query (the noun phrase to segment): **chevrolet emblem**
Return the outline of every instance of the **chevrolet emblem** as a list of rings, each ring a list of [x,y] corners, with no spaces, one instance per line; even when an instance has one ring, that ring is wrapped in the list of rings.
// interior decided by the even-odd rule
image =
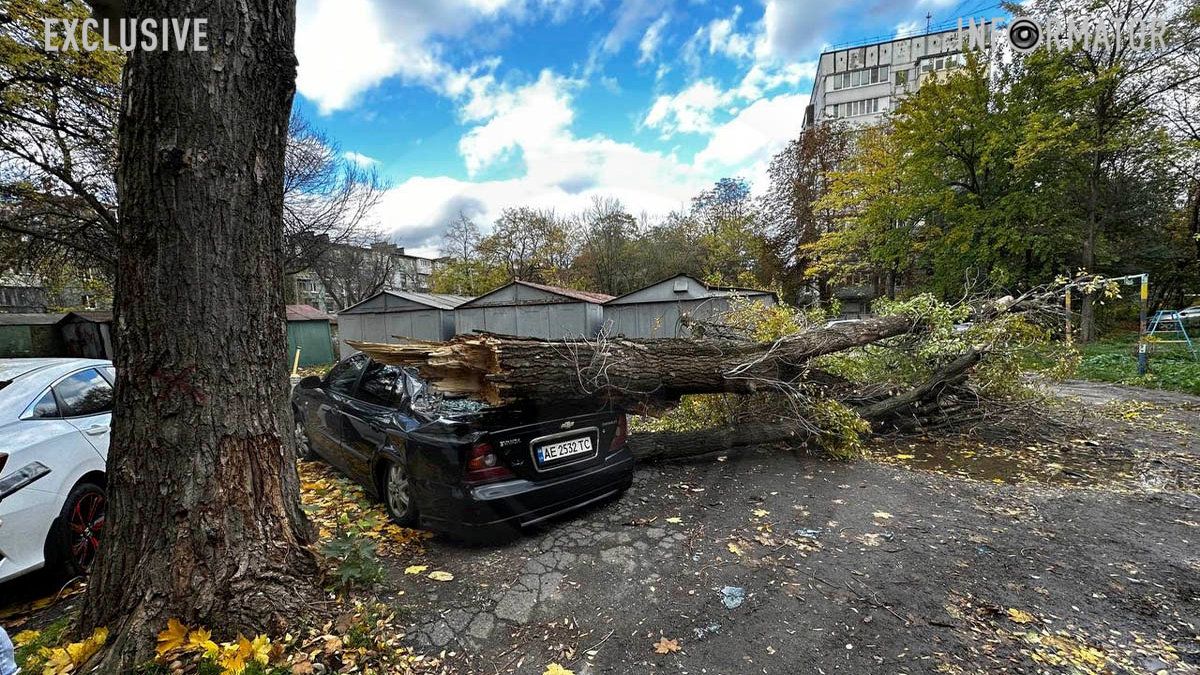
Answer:
[[[572,421],[566,421],[562,423],[560,428],[565,429],[570,429],[576,424]]]

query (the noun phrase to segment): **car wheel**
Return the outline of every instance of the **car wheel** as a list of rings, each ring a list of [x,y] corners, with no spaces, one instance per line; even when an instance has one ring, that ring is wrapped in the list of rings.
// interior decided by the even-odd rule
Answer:
[[[310,441],[305,430],[302,418],[297,414],[294,418],[294,435],[299,458],[305,460],[316,460],[317,456],[313,449]]]
[[[404,526],[413,526],[417,521],[417,511],[412,492],[410,476],[403,463],[389,458],[384,463],[382,474],[382,494],[385,507],[390,517],[398,524]]]
[[[71,490],[64,504],[57,522],[54,544],[51,548],[55,563],[59,564],[71,576],[85,576],[94,561],[103,540],[106,527],[106,516],[107,502],[104,490],[93,483],[80,483]]]

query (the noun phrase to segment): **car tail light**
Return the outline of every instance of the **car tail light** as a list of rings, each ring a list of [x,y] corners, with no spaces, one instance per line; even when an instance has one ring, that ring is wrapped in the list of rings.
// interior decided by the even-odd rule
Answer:
[[[466,482],[473,485],[506,479],[514,477],[513,473],[506,467],[502,465],[500,459],[490,443],[477,443],[470,449],[466,464]]]
[[[609,451],[615,451],[624,445],[628,437],[627,415],[621,413],[618,418],[617,426],[610,444]]]
[[[2,473],[8,458],[8,454],[4,453],[0,453],[0,473]]]

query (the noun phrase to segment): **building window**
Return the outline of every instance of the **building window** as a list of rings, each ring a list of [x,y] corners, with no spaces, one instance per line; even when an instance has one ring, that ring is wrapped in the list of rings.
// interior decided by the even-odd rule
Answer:
[[[958,67],[965,63],[963,56],[959,54],[924,60],[921,64],[920,69],[922,73],[935,72],[946,70]]]
[[[854,117],[878,113],[887,110],[887,97],[880,97],[848,102],[826,107],[827,116],[837,118]]]
[[[895,84],[898,86],[905,86],[908,82],[908,70],[899,70],[895,72]]]
[[[889,66],[881,66],[832,75],[827,78],[827,88],[834,91],[885,82],[888,78]]]

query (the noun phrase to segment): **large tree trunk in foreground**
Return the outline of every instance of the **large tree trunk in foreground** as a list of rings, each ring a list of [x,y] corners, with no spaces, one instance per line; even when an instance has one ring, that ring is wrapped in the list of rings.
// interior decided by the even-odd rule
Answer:
[[[522,401],[557,403],[570,400],[594,399],[620,406],[632,407],[650,402],[677,400],[681,395],[711,393],[751,393],[772,390],[801,376],[809,359],[904,334],[914,329],[914,321],[903,316],[887,316],[832,327],[809,330],[772,343],[759,343],[682,339],[641,340],[603,337],[594,341],[551,341],[486,334],[459,336],[448,342],[408,342],[400,344],[348,342],[381,362],[416,367],[435,390],[452,395],[463,395],[496,405]]]
[[[109,461],[109,530],[83,604],[81,627],[108,626],[111,639],[96,672],[122,673],[153,655],[154,636],[172,618],[209,626],[221,635],[261,630],[304,612],[316,563],[309,549],[310,531],[301,511],[288,414],[282,286],[282,164],[296,65],[293,48],[294,2],[283,0],[162,0],[129,3],[129,15],[207,17],[209,52],[133,52],[126,66],[118,179],[121,238],[116,304],[118,381]]]

